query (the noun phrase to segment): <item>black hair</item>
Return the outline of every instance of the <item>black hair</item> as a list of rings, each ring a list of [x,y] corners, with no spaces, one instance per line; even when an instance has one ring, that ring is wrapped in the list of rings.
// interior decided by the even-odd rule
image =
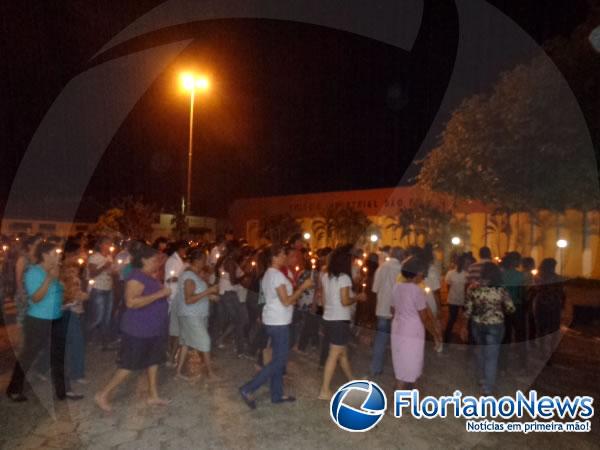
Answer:
[[[67,254],[76,253],[80,251],[81,250],[81,246],[80,242],[76,239],[72,238],[68,238],[64,245],[64,253]]]
[[[504,256],[503,260],[503,264],[505,268],[509,269],[513,269],[517,267],[521,262],[521,254],[515,251],[511,251]]]
[[[546,258],[541,261],[539,268],[539,277],[544,278],[551,277],[556,275],[556,269],[557,263],[556,259],[552,258]]]
[[[272,264],[272,261],[274,257],[278,255],[283,251],[285,251],[285,247],[283,245],[279,244],[273,244],[264,249],[264,260],[267,264],[266,265],[267,270]]]
[[[338,277],[342,274],[345,274],[351,277],[352,259],[352,252],[353,246],[349,244],[335,248],[329,256],[328,268],[328,272],[330,276]]]
[[[482,246],[479,251],[479,255],[480,259],[491,259],[492,256],[490,248],[486,246]]]
[[[159,249],[160,244],[168,244],[168,239],[165,237],[161,236],[156,239],[155,240],[152,246],[155,249]]]
[[[415,278],[418,274],[426,275],[428,266],[425,260],[418,256],[411,256],[402,262],[401,274],[405,279],[411,280]]]
[[[190,263],[203,258],[206,259],[207,255],[207,254],[203,249],[199,248],[195,248],[188,252],[188,259]]]
[[[37,246],[35,251],[35,255],[36,263],[40,264],[43,260],[43,255],[48,253],[56,249],[57,248],[57,244],[52,242],[46,242],[48,241],[44,242],[40,242]]]
[[[481,280],[487,282],[486,286],[493,287],[501,287],[503,284],[502,273],[499,267],[495,264],[491,262],[485,262],[482,267],[480,276]]]
[[[102,245],[107,242],[111,242],[111,238],[107,236],[100,236],[96,241],[94,244],[94,249],[95,251],[99,251],[101,246]]]
[[[531,257],[525,257],[521,259],[521,264],[524,270],[532,270],[535,266],[535,260]]]
[[[130,251],[132,255],[131,265],[135,268],[143,268],[143,259],[148,259],[154,256],[158,253],[157,250],[148,245],[142,241],[132,241],[129,252]]]

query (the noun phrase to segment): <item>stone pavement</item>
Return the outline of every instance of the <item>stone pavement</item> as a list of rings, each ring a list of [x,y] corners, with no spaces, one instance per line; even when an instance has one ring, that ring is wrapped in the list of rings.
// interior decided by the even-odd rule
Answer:
[[[349,433],[338,429],[329,418],[328,403],[316,399],[322,373],[317,366],[317,354],[302,355],[292,354],[288,369],[287,390],[299,399],[293,404],[271,405],[266,387],[259,392],[257,410],[251,412],[239,398],[236,388],[252,376],[255,367],[251,361],[235,358],[229,349],[217,351],[215,357],[217,380],[193,385],[173,378],[173,369],[160,368],[160,394],[173,400],[169,407],[149,407],[143,402],[147,383],[143,374],[133,377],[115,394],[113,415],[105,415],[92,402],[93,393],[113,374],[115,354],[98,351],[91,347],[87,357],[90,385],[76,387],[87,396],[83,401],[53,403],[49,382],[35,382],[35,393],[28,392],[30,400],[23,404],[13,404],[3,396],[0,402],[0,447],[7,449],[35,448],[90,449],[210,449],[214,448],[253,449],[366,448],[387,449],[548,448],[598,449],[600,427],[595,417],[591,433],[556,434],[546,433],[515,434],[466,433],[464,420],[456,419],[415,420],[407,416],[396,420],[388,414],[376,428],[366,433]],[[596,339],[569,332],[562,342],[553,366],[540,372],[542,364],[526,372],[519,371],[519,376],[503,376],[500,390],[513,395],[516,388],[526,389],[532,386],[544,393],[555,395],[589,394],[599,398],[598,369],[600,365],[600,342]],[[426,394],[449,395],[458,387],[466,393],[477,394],[471,361],[466,346],[454,345],[440,356],[428,348],[425,373],[419,385]],[[357,378],[367,373],[370,351],[362,347],[353,349],[352,364]],[[389,361],[384,376],[377,380],[385,391],[391,391],[394,382]],[[5,389],[9,374],[9,365],[4,361],[0,378],[0,388]],[[335,381],[340,384],[344,382],[339,372]],[[197,370],[197,364],[192,363],[191,370]]]

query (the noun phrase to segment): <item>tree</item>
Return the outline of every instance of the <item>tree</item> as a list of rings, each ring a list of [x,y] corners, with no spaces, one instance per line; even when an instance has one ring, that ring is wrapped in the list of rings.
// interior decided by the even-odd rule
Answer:
[[[424,159],[417,181],[422,187],[451,194],[462,198],[479,200],[497,205],[510,212],[543,209],[562,211],[568,208],[598,208],[598,178],[594,153],[585,124],[582,120],[570,89],[543,55],[539,55],[525,65],[520,65],[502,75],[490,93],[473,96],[463,101],[452,115],[442,135],[440,144]]]
[[[259,236],[269,240],[273,243],[283,243],[294,234],[301,232],[301,227],[297,220],[288,214],[280,214],[276,215],[264,216],[260,221]]]
[[[97,221],[94,225],[91,230],[94,234],[103,235],[113,235],[120,234],[120,220],[124,214],[123,210],[119,208],[111,208],[99,216]]]
[[[371,222],[364,213],[348,206],[334,205],[330,205],[326,210],[321,213],[320,218],[314,220],[312,224],[313,233],[318,240],[325,240],[326,245],[336,246],[349,243],[352,244],[356,243],[364,237]]]
[[[171,224],[174,225],[172,232],[174,238],[178,240],[182,240],[186,238],[189,234],[189,225],[187,219],[187,215],[182,211],[176,212],[171,220]]]
[[[94,227],[94,232],[100,234],[120,234],[121,236],[139,239],[147,239],[151,236],[157,212],[156,206],[152,204],[146,204],[142,200],[127,196],[115,202],[115,207],[109,209],[100,216]]]

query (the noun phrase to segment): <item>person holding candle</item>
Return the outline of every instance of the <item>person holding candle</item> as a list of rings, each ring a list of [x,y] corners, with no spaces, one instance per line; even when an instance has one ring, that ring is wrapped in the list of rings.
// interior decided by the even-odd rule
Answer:
[[[187,267],[185,260],[188,245],[187,241],[182,240],[175,243],[173,252],[166,261],[164,268],[165,285],[171,290],[171,294],[169,298],[169,340],[168,361],[167,365],[171,367],[176,367],[176,355],[178,347],[178,341],[180,333],[177,309],[177,302],[174,301],[177,293],[179,277]],[[159,266],[162,259],[162,254],[158,253],[159,262]]]
[[[178,362],[176,377],[190,380],[181,373],[189,350],[196,350],[201,354],[208,377],[212,378],[212,371],[210,361],[211,340],[208,332],[209,296],[218,294],[218,285],[209,287],[207,283],[207,254],[201,249],[196,248],[189,253],[189,266],[180,276],[176,297],[180,334],[181,353]]]
[[[133,371],[145,370],[148,376],[149,390],[148,405],[168,406],[169,402],[159,396],[157,386],[157,378],[158,366],[165,361],[168,326],[168,298],[171,293],[170,288],[162,286],[160,282],[153,276],[160,263],[157,251],[140,241],[132,244],[131,251],[133,256],[132,263],[134,269],[127,280],[125,290],[126,309],[121,319],[121,340],[117,364],[118,368],[109,382],[102,390],[95,395],[95,401],[98,407],[106,412],[111,412],[110,396],[118,386],[122,384]]]
[[[428,304],[427,295],[420,286],[428,269],[428,263],[417,256],[412,256],[402,262],[401,274],[404,281],[394,286],[392,293],[391,312],[393,316],[391,327],[391,345],[393,365],[396,382],[396,389],[410,389],[422,374],[424,359],[426,327],[433,336],[437,348],[441,343],[441,333]]]
[[[323,316],[325,332],[329,343],[329,353],[325,363],[322,386],[318,398],[329,401],[332,395],[330,385],[338,362],[347,378],[351,381],[353,377],[347,353],[347,345],[351,336],[350,325],[352,315],[353,305],[357,302],[366,301],[366,294],[362,292],[358,294],[352,293],[352,245],[346,245],[337,248],[331,253],[327,273],[321,279],[324,310]]]
[[[88,293],[82,289],[81,277],[82,265],[79,263],[81,250],[79,242],[72,240],[67,240],[64,247],[64,258],[60,272],[60,280],[64,287],[64,292],[63,315],[65,321],[66,331],[66,362],[69,369],[69,375],[70,379],[81,384],[87,384],[85,377],[85,345],[82,327],[83,304],[89,297]]]
[[[59,261],[61,253],[56,245],[50,242],[41,242],[36,247],[34,264],[26,272],[24,276],[24,283],[28,301],[28,307],[23,326],[24,330],[24,344],[13,371],[11,379],[6,391],[8,397],[15,402],[22,402],[27,400],[23,393],[26,375],[38,356],[42,353],[45,348],[50,347],[50,362],[51,374],[56,396],[59,400],[71,399],[78,400],[84,397],[72,392],[64,371],[65,341],[65,325],[62,308],[64,288],[59,279],[60,266]]]
[[[89,317],[88,330],[92,339],[94,332],[99,332],[99,339],[103,350],[109,350],[108,346],[111,335],[111,323],[113,307],[113,280],[112,276],[114,268],[111,252],[112,242],[110,238],[106,236],[102,236],[98,240],[95,247],[95,251],[90,256],[88,262],[88,272],[91,288],[89,302]]]
[[[286,262],[286,256],[285,249],[280,245],[273,245],[268,249],[266,249],[264,255],[270,266],[263,276],[261,283],[261,289],[265,299],[265,304],[262,314],[262,320],[267,334],[271,339],[273,354],[271,361],[258,372],[255,377],[239,389],[240,395],[250,409],[256,409],[256,403],[253,393],[270,379],[271,385],[271,403],[278,403],[295,401],[295,397],[283,395],[283,376],[289,353],[289,340],[290,326],[294,309],[294,305],[305,291],[313,286],[312,278],[307,279],[295,291],[292,287],[292,283],[281,271]]]

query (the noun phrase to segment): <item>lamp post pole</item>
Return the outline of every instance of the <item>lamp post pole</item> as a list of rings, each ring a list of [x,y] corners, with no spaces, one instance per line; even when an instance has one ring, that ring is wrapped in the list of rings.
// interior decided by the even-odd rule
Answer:
[[[186,203],[186,210],[188,217],[191,213],[191,184],[192,166],[193,144],[193,120],[194,110],[195,92],[192,88],[191,92],[190,105],[189,139],[188,150],[187,182]]]

